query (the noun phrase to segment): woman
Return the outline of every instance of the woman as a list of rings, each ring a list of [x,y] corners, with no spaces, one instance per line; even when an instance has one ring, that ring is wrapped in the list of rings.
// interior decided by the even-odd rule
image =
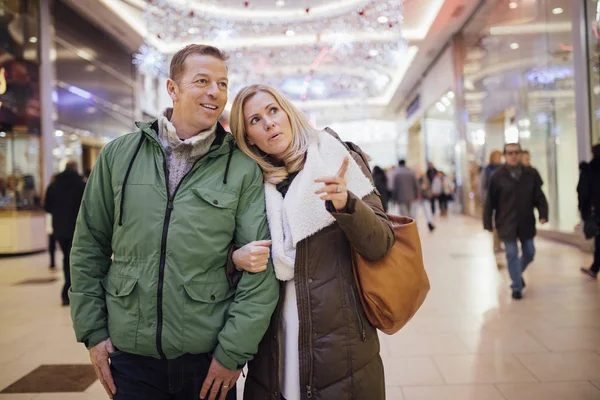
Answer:
[[[385,399],[384,374],[377,333],[367,320],[356,291],[352,269],[351,246],[368,260],[381,259],[394,243],[394,233],[368,175],[368,169],[360,154],[348,151],[344,144],[331,134],[315,130],[298,110],[274,89],[265,85],[254,85],[242,89],[235,98],[231,114],[231,127],[239,147],[260,165],[264,173],[267,213],[272,240],[272,256],[276,274],[281,283],[280,301],[256,357],[250,364],[244,399],[311,399],[323,400],[349,398],[377,400]],[[234,254],[233,259],[239,268],[245,268],[251,260],[242,260]]]
[[[388,179],[385,172],[378,166],[374,166],[372,175],[375,187],[379,191],[383,208],[386,213],[388,212],[389,193],[388,188]]]

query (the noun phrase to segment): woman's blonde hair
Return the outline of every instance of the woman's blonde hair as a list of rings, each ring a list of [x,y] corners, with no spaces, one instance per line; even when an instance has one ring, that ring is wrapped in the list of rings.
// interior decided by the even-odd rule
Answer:
[[[262,169],[265,181],[274,184],[278,184],[287,178],[289,174],[302,170],[304,164],[310,135],[317,135],[317,130],[311,126],[306,116],[302,113],[287,99],[271,86],[260,84],[248,86],[240,90],[233,101],[230,118],[230,127],[235,138],[238,146],[242,151],[256,161]],[[259,92],[267,93],[273,96],[281,109],[287,114],[291,125],[292,142],[282,161],[278,161],[262,151],[255,145],[249,143],[245,125],[245,118],[243,114],[243,108],[246,103]]]

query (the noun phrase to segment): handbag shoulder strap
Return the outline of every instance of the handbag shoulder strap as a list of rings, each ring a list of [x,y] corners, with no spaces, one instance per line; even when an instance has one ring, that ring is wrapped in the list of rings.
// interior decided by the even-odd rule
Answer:
[[[371,170],[368,161],[368,157],[364,152],[359,146],[352,142],[347,141],[343,141],[335,131],[328,127],[327,126],[324,130],[335,138],[346,147],[347,151],[355,153],[361,158],[367,169],[371,174]]]

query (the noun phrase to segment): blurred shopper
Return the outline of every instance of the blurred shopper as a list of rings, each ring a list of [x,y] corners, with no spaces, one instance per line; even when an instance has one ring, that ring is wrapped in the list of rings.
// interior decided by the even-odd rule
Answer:
[[[479,189],[480,189],[479,193],[482,204],[485,205],[492,175],[500,168],[502,167],[502,151],[498,150],[495,150],[491,152],[488,165],[484,168],[481,174],[480,181]],[[502,247],[502,243],[499,238],[496,229],[493,229],[492,233],[493,239],[493,248],[495,253],[499,253],[503,251]]]
[[[64,283],[61,296],[63,306],[69,306],[69,301],[68,292],[71,286],[70,261],[70,257],[77,217],[81,204],[85,186],[83,178],[78,172],[78,165],[76,161],[69,161],[66,165],[65,171],[57,175],[53,183],[48,186],[45,199],[45,210],[52,215],[52,230],[54,239],[59,242],[63,256],[63,263]],[[51,266],[54,263],[51,257]]]
[[[438,174],[438,170],[437,170],[432,162],[428,162],[428,168],[426,172],[426,175],[431,185],[433,185],[433,182],[435,178],[436,178]],[[432,194],[430,198],[431,208],[432,215],[435,215],[436,212],[435,203],[438,199],[432,192]]]
[[[392,196],[393,200],[399,207],[400,215],[409,216],[414,219],[416,219],[416,212],[415,203],[419,197],[419,184],[415,172],[405,166],[406,164],[405,160],[400,160],[398,168],[394,171],[394,182]]]
[[[421,208],[425,216],[430,232],[435,231],[435,226],[432,221],[432,218],[429,205],[429,200],[431,196],[431,185],[429,180],[426,175],[421,172],[420,171],[417,175],[419,187],[419,197],[417,203],[418,208]]]
[[[47,211],[45,222],[46,232],[48,236],[48,249],[50,261],[49,269],[54,270],[56,265],[55,261],[56,245],[56,239],[53,232],[52,223],[52,214]],[[50,181],[50,184],[54,183],[56,179],[56,174],[52,174]]]
[[[217,121],[227,102],[228,85],[226,55],[216,47],[192,44],[173,55],[166,89],[173,102],[170,118],[162,116],[152,122],[137,124],[139,130],[112,141],[103,149],[90,175],[78,221],[72,256],[71,314],[77,339],[86,345],[96,372],[108,395],[116,400],[179,399],[236,399],[235,385],[244,364],[253,357],[266,330],[278,299],[279,289],[269,258],[269,235],[265,211],[263,179],[259,166],[236,147],[234,140]],[[226,266],[234,249],[256,240],[264,240],[256,246],[246,249],[266,271],[260,274],[243,273],[234,290],[228,281]]]
[[[316,131],[302,113],[276,90],[266,85],[254,85],[242,89],[234,100],[231,114],[232,130],[240,147],[260,164],[264,173],[267,211],[273,243],[273,258],[277,276],[282,282],[282,294],[279,305],[255,358],[250,365],[243,398],[252,400],[284,398],[288,400],[312,399],[317,400],[352,399],[385,400],[384,373],[377,332],[369,323],[357,298],[352,268],[351,246],[368,260],[376,260],[385,256],[395,240],[391,224],[383,210],[380,198],[374,190],[364,155],[360,150],[350,151],[332,133]]]
[[[46,218],[45,223],[46,231],[48,238],[48,249],[50,261],[49,269],[54,270],[56,265],[55,261],[56,245],[56,239],[53,233],[52,224],[52,216],[50,213],[46,213]]]
[[[531,167],[531,152],[530,154],[529,150],[523,150],[522,153],[521,158],[521,162],[523,166],[527,167]]]
[[[535,255],[534,238],[536,234],[536,226],[534,208],[538,210],[540,223],[545,224],[548,220],[548,206],[546,198],[542,190],[542,183],[535,171],[528,167],[524,167],[520,162],[521,148],[517,143],[505,144],[504,153],[506,164],[495,172],[491,178],[486,201],[483,220],[485,229],[491,232],[495,224],[500,239],[504,242],[509,273],[512,280],[512,297],[517,300],[522,298],[522,289],[526,286],[521,275],[533,260]],[[517,241],[521,242],[523,256],[519,257],[519,249]]]
[[[432,185],[432,190],[433,196],[437,197],[439,202],[440,208],[440,215],[445,218],[448,214],[448,205],[449,201],[453,198],[454,189],[453,188],[453,184],[449,177],[442,171],[438,171],[438,175],[434,179]]]
[[[385,212],[388,213],[388,204],[390,196],[390,193],[388,189],[388,185],[386,173],[378,166],[374,166],[372,175],[374,183],[376,188],[379,192],[381,197],[381,201]]]
[[[593,228],[596,232],[594,247],[594,259],[590,268],[581,268],[581,272],[590,278],[596,281],[600,267],[600,232],[597,230],[600,225],[600,143],[592,147],[592,159],[590,163],[581,163],[580,168],[581,172],[578,187],[577,186],[580,213],[583,221]]]

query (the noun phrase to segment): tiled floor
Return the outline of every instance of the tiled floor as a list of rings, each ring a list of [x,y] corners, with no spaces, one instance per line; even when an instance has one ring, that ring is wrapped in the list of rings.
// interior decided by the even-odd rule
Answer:
[[[432,234],[422,229],[423,248],[432,289],[424,305],[415,318],[399,333],[393,336],[381,335],[389,400],[584,400],[600,399],[600,285],[581,277],[577,269],[591,261],[590,255],[580,253],[577,249],[541,240],[536,241],[538,251],[536,260],[526,275],[528,287],[521,302],[511,301],[506,269],[498,269],[494,255],[490,253],[491,237],[481,230],[479,221],[458,217],[439,222],[439,228]],[[27,285],[14,285],[26,279],[60,276],[60,272],[50,272],[47,267],[47,255],[0,259],[0,391],[42,364],[82,364],[88,362],[87,351],[74,341],[68,309],[60,306],[61,279],[55,282]],[[94,400],[107,398],[97,381],[83,393],[0,394],[0,399],[73,400]]]

